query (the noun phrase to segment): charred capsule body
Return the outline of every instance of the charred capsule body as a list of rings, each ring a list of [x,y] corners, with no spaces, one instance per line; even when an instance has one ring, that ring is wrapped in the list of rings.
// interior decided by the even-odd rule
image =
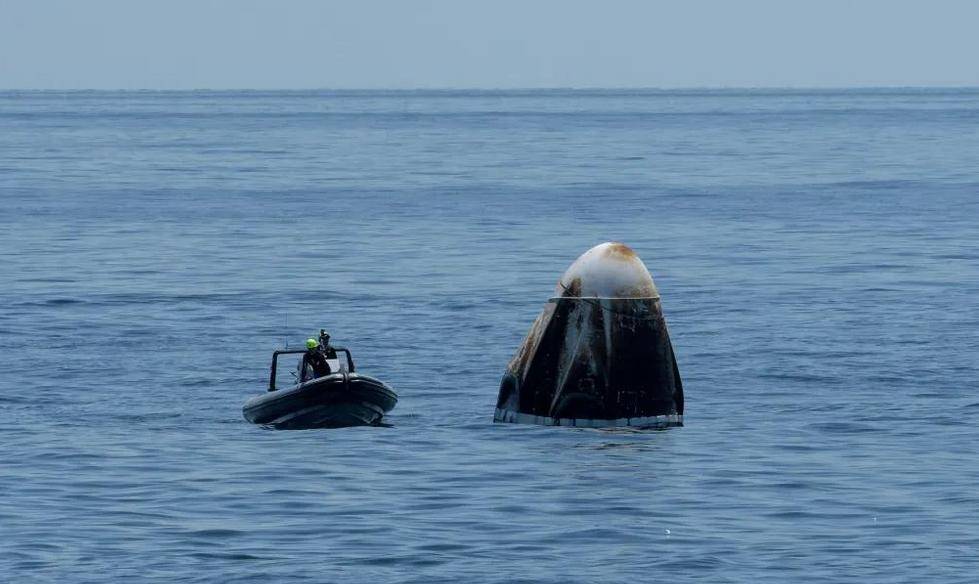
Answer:
[[[620,243],[605,243],[591,249],[576,260],[558,282],[554,296],[535,321],[522,345],[509,364],[501,384],[494,421],[592,427],[632,426],[637,427],[682,426],[683,404],[682,386],[657,290],[647,269],[631,249]]]

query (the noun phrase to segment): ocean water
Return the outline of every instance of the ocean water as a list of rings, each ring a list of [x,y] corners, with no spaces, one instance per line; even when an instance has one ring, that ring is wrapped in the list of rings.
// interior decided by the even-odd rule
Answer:
[[[974,582],[979,563],[979,90],[842,91],[246,92],[4,92],[0,102],[0,580],[15,582],[838,582]],[[607,240],[624,241],[643,258],[659,286],[686,393],[686,427],[655,432],[609,431],[492,424],[492,415],[502,371],[566,266],[589,247]],[[359,369],[388,382],[402,397],[383,428],[273,432],[244,422],[240,405],[265,389],[271,350],[299,342],[323,326],[353,350]]]

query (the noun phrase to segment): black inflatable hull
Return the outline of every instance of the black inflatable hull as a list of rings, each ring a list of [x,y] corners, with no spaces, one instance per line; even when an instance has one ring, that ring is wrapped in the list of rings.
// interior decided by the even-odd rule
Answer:
[[[250,422],[282,429],[333,428],[378,424],[385,414],[393,409],[397,402],[397,395],[383,383],[371,377],[353,373],[349,374],[337,373],[306,382],[290,388],[266,393],[249,399],[243,406],[243,416]]]

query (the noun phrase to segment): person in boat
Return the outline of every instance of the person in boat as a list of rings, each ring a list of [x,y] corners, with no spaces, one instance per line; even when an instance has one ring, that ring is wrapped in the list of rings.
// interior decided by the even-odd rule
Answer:
[[[321,328],[319,336],[320,347],[327,359],[337,359],[337,352],[330,344],[330,340],[331,336],[323,329]]]
[[[327,361],[327,356],[325,351],[321,344],[315,339],[309,338],[306,342],[306,351],[303,355],[301,370],[301,382],[302,382],[332,374],[331,369]]]

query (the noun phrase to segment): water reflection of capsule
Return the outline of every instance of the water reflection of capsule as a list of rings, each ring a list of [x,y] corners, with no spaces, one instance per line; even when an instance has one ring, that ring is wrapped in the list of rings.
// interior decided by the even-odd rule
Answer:
[[[629,247],[620,243],[604,243],[591,249],[577,259],[559,280],[554,296],[536,319],[523,343],[509,364],[502,380],[494,421],[589,427],[662,427],[683,425],[683,390],[658,293],[651,276],[643,263]]]

